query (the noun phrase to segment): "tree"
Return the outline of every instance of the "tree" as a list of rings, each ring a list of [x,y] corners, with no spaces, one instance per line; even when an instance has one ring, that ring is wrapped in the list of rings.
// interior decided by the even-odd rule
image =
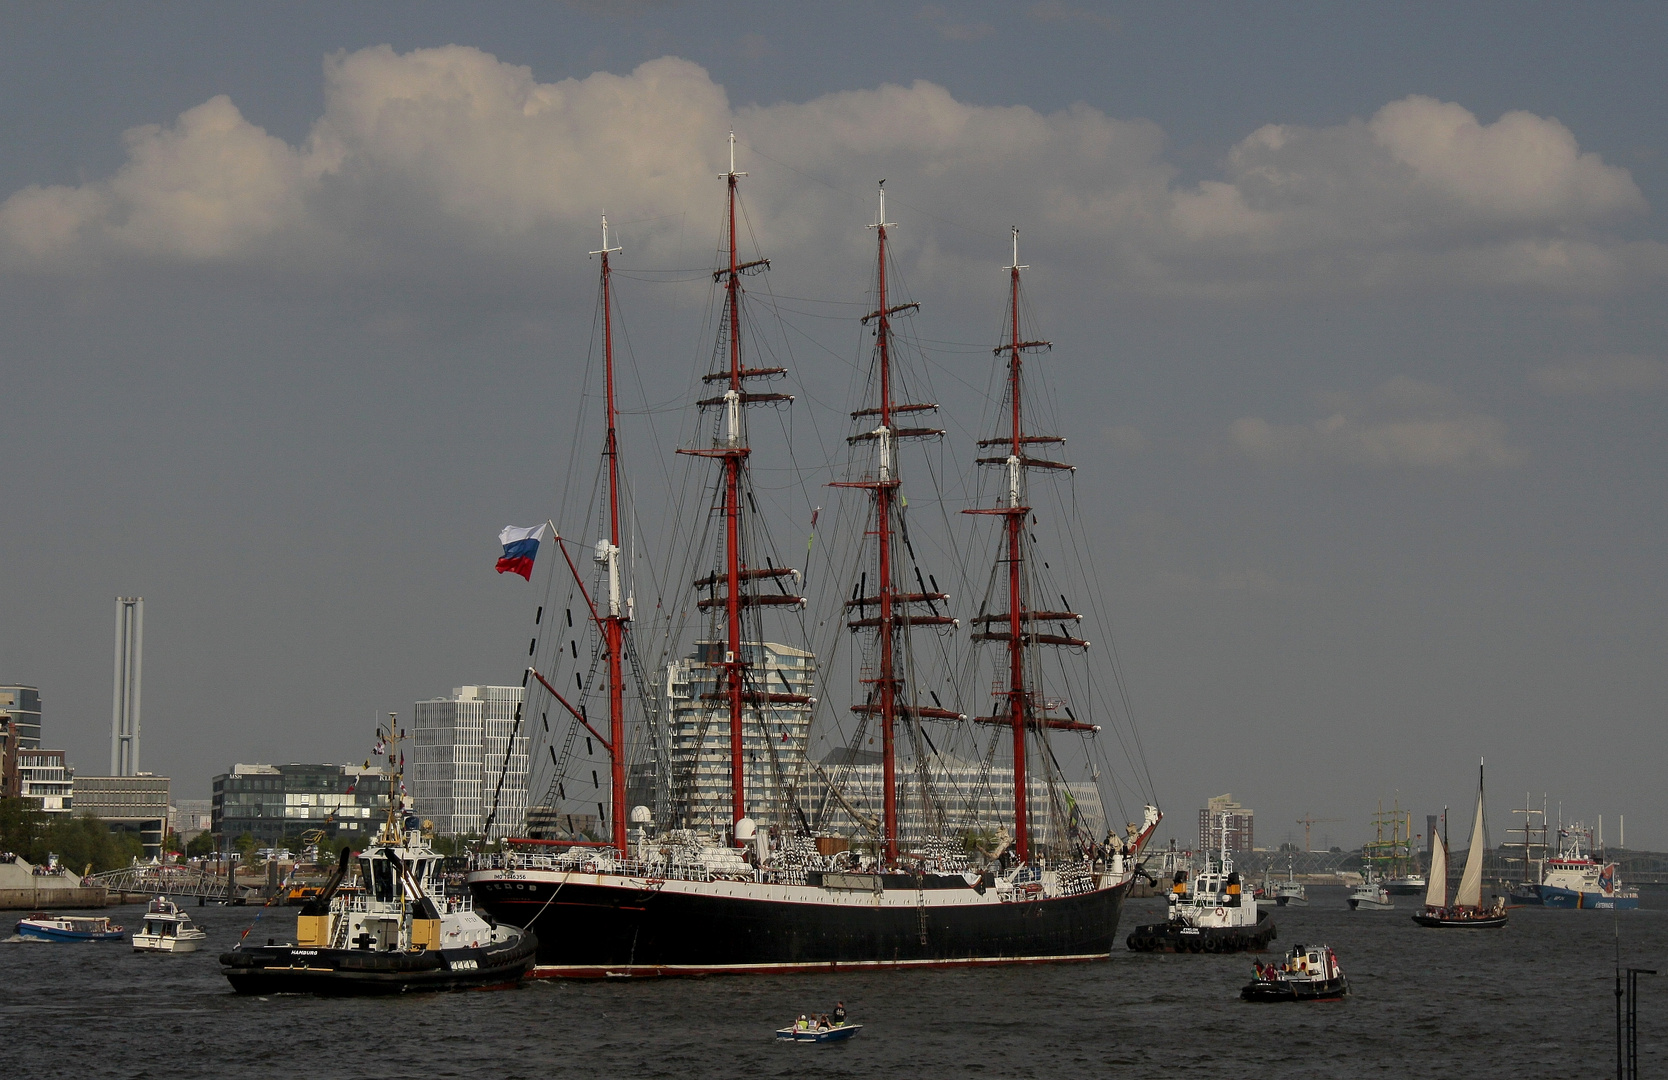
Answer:
[[[29,858],[35,843],[44,827],[44,816],[34,801],[16,797],[0,798],[0,851],[9,851]]]
[[[240,853],[244,862],[248,862],[252,854],[258,848],[258,843],[250,832],[245,832],[236,838],[232,845]]]
[[[143,856],[143,845],[138,836],[128,831],[114,832],[102,821],[89,811],[78,816],[53,815],[35,842],[29,858],[35,863],[45,862],[49,854],[57,854],[65,867],[79,874],[89,866],[96,872],[117,869],[130,864],[136,858]]]
[[[185,853],[189,856],[195,857],[213,855],[216,850],[215,838],[212,833],[205,831],[192,838],[185,848]]]
[[[178,835],[173,830],[168,830],[162,844],[162,852],[170,854],[178,854],[183,852],[183,845]]]

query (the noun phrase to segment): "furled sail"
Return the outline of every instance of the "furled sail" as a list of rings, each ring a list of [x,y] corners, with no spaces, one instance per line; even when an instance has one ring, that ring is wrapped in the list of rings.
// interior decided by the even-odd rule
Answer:
[[[1431,858],[1428,883],[1424,902],[1428,908],[1445,908],[1447,903],[1447,846],[1441,837],[1432,837]]]
[[[1484,838],[1483,797],[1480,789],[1477,803],[1466,862],[1455,897],[1455,906],[1463,908],[1481,908],[1481,884],[1485,842]]]

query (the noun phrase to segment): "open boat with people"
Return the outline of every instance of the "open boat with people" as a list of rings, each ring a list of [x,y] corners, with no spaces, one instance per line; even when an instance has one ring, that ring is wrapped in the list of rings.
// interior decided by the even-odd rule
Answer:
[[[112,923],[108,917],[56,916],[37,911],[16,923],[15,932],[18,937],[28,940],[55,942],[90,942],[123,940],[126,933],[124,927]]]
[[[778,1041],[786,1041],[808,1043],[838,1042],[852,1038],[862,1030],[863,1025],[857,1024],[818,1022],[810,1020],[807,1016],[802,1015],[795,1024],[777,1030],[775,1034]]]
[[[1241,999],[1253,1002],[1321,1001],[1340,1000],[1349,994],[1348,980],[1342,971],[1333,949],[1328,945],[1294,945],[1279,965],[1256,963],[1254,980],[1241,989]]]
[[[165,896],[157,896],[147,906],[142,927],[132,935],[132,946],[137,951],[180,953],[195,952],[208,935],[193,924],[188,914]]]
[[[1491,905],[1485,907],[1482,902],[1481,889],[1484,851],[1486,844],[1482,768],[1480,764],[1478,796],[1465,865],[1451,906],[1447,894],[1448,847],[1446,837],[1433,838],[1430,871],[1424,911],[1412,917],[1418,925],[1429,928],[1453,928],[1476,929],[1505,927],[1508,919],[1504,898],[1495,896]]]

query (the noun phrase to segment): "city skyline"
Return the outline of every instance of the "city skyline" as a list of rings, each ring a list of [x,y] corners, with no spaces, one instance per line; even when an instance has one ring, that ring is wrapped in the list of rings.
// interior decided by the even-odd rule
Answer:
[[[1301,839],[1300,817],[1323,817],[1334,840],[1360,842],[1380,799],[1422,815],[1472,798],[1477,758],[1487,758],[1492,839],[1500,841],[1526,791],[1589,821],[1626,815],[1635,846],[1668,848],[1654,767],[1662,755],[1665,466],[1668,154],[1654,62],[1668,15],[1639,5],[1589,11],[1201,6],[1184,19],[1121,6],[975,4],[830,14],[755,6],[487,7],[483,16],[418,5],[405,18],[303,5],[265,11],[103,9],[97,19],[20,8],[0,17],[0,140],[0,367],[11,407],[0,433],[0,493],[14,511],[0,544],[10,615],[0,622],[0,676],[41,689],[43,742],[89,772],[107,757],[111,596],[146,597],[144,762],[186,798],[235,761],[360,761],[385,715],[461,685],[516,685],[542,586],[491,572],[505,523],[579,524],[565,478],[590,475],[598,442],[581,421],[600,213],[618,229],[624,455],[643,507],[670,505],[663,474],[697,370],[727,131],[736,129],[751,230],[773,265],[770,295],[793,331],[800,454],[829,453],[814,425],[847,408],[877,180],[886,177],[896,248],[950,435],[943,461],[961,470],[981,415],[1011,226],[1018,225],[1038,322],[1055,347],[1043,362],[1114,623],[1084,632],[1116,647],[1169,835],[1188,836],[1207,797],[1229,790],[1257,811],[1259,844]],[[812,481],[763,493],[761,510],[792,538],[824,499]],[[645,551],[671,534],[648,510],[632,531]],[[953,567],[952,532],[919,538]]]

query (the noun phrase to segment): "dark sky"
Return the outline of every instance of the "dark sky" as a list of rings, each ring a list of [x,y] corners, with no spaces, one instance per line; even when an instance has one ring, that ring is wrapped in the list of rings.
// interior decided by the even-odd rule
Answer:
[[[175,798],[207,797],[209,778],[235,761],[360,760],[377,716],[465,683],[518,681],[534,588],[490,571],[500,526],[584,517],[559,497],[588,487],[595,465],[588,416],[597,215],[605,209],[625,240],[619,296],[631,342],[625,435],[646,509],[668,483],[678,401],[710,349],[699,274],[716,245],[725,132],[737,129],[753,236],[772,259],[800,388],[795,439],[847,406],[859,334],[846,315],[866,295],[874,181],[886,176],[900,262],[950,432],[945,461],[971,457],[1002,299],[1007,227],[1019,224],[1036,321],[1056,345],[1041,372],[1079,471],[1072,484],[1115,623],[1087,636],[1115,640],[1160,799],[1185,838],[1205,797],[1229,791],[1259,812],[1259,841],[1301,838],[1300,815],[1334,818],[1315,837],[1358,844],[1380,798],[1425,813],[1470,803],[1476,759],[1489,759],[1491,831],[1500,839],[1525,791],[1583,817],[1628,815],[1632,845],[1664,847],[1665,361],[1668,16],[1659,5],[1083,5],[1043,3],[953,5],[531,4],[12,6],[0,15],[0,554],[0,677],[42,687],[46,738],[87,774],[106,769],[114,595],[146,596],[145,767],[174,776]],[[775,504],[791,519],[811,496],[781,481]]]

